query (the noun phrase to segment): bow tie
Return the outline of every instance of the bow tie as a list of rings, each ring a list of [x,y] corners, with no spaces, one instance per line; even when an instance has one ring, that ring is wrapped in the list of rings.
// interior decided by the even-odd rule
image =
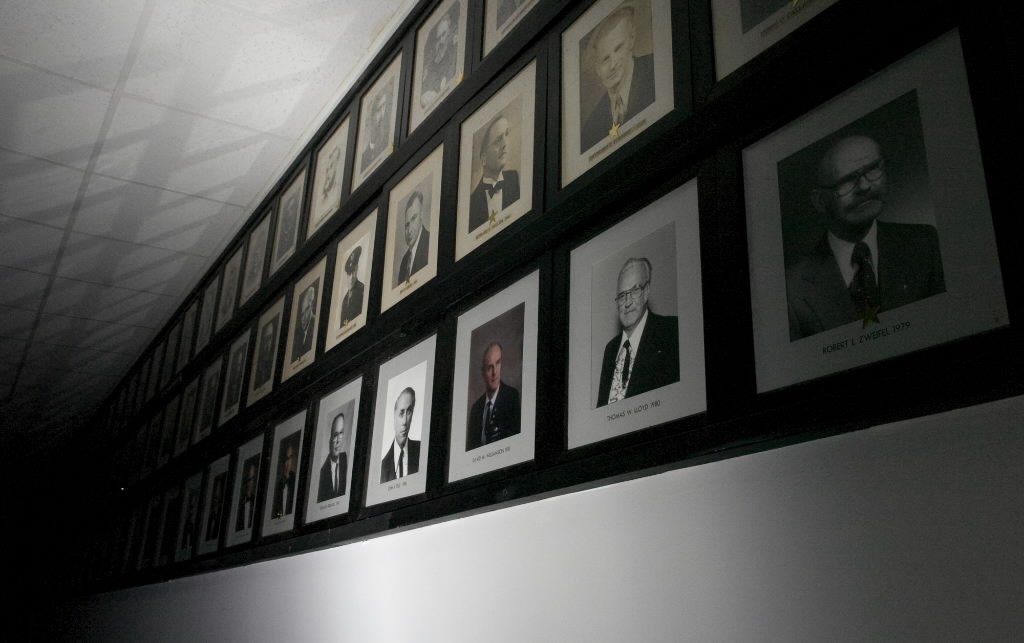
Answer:
[[[495,193],[502,190],[504,183],[504,179],[502,179],[491,185],[484,184],[487,191],[489,197],[494,197]]]

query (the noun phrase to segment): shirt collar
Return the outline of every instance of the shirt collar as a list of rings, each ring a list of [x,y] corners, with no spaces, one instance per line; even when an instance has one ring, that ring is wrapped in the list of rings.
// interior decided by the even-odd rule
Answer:
[[[852,263],[852,255],[856,242],[851,242],[841,239],[829,231],[827,237],[830,246],[846,285],[850,285],[856,273],[856,269]],[[872,266],[876,275],[880,275],[877,241],[877,221],[874,221],[865,236],[861,239],[868,247],[871,253]]]

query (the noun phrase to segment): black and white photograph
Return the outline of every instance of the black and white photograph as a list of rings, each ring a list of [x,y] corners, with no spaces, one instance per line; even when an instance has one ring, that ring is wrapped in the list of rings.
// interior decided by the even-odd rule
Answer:
[[[316,342],[321,314],[321,297],[324,281],[327,261],[325,256],[300,278],[296,281],[291,301],[291,307],[284,363],[282,369],[281,382],[285,381],[314,362],[316,355]]]
[[[224,386],[224,391],[219,416],[219,425],[223,424],[237,415],[241,407],[241,399],[244,386],[244,376],[247,360],[251,332],[249,328],[233,342],[228,352],[227,371]]]
[[[536,61],[532,61],[461,125],[456,247],[457,261],[490,239],[533,208],[534,122],[536,95]]]
[[[164,498],[159,529],[157,556],[155,564],[159,566],[165,565],[173,560],[181,515],[182,496],[180,484],[173,484],[164,494]]]
[[[287,189],[280,195],[269,274],[273,275],[294,253],[298,246],[306,174],[303,170],[291,183]]]
[[[142,477],[145,477],[152,473],[157,467],[158,457],[162,440],[162,419],[163,415],[161,410],[151,418],[148,425],[145,455],[142,471]]]
[[[454,481],[531,460],[534,456],[535,435],[539,273],[534,272],[459,316],[455,360],[455,373],[452,397],[452,420],[448,480]]]
[[[674,108],[671,1],[664,0],[598,0],[562,34],[562,66],[561,183],[563,187],[608,156]]]
[[[352,449],[358,432],[358,419],[362,376],[357,378],[320,399],[316,408],[316,419],[312,459],[309,466],[305,519],[306,524],[346,513],[349,509],[354,455]]]
[[[251,405],[266,395],[273,389],[277,365],[277,356],[280,336],[282,331],[283,314],[285,299],[283,295],[261,315],[256,330],[256,343],[247,398],[247,405]]]
[[[568,440],[570,449],[706,411],[702,294],[696,180],[692,180],[571,252],[570,291],[569,417]]]
[[[751,286],[758,390],[766,391],[1006,325],[1008,318],[971,102],[958,36],[955,32],[937,40],[751,146],[743,154],[750,264]]]
[[[193,430],[196,411],[198,404],[200,378],[197,376],[190,381],[183,391],[174,448],[174,457],[181,456],[188,448]]]
[[[264,268],[266,262],[267,250],[271,220],[270,211],[264,214],[262,218],[249,234],[247,249],[242,277],[242,283],[239,295],[239,306],[243,305],[259,288],[262,283]]]
[[[356,143],[356,153],[352,176],[351,190],[354,191],[394,150],[396,138],[397,120],[402,56],[398,54],[361,99],[358,135]]]
[[[225,546],[229,547],[248,542],[252,539],[257,520],[258,485],[263,454],[264,436],[260,435],[237,449],[235,459],[235,471],[233,477],[232,498],[225,536]]]
[[[164,341],[160,341],[152,351],[152,359],[149,364],[149,377],[147,381],[146,394],[146,402],[152,400],[156,393],[160,391],[160,375],[163,359],[165,347]]]
[[[366,498],[367,506],[420,494],[425,491],[427,459],[429,444],[436,336],[433,335],[381,365],[378,372],[376,399]]]
[[[271,475],[267,477],[262,528],[262,535],[270,535],[291,530],[295,523],[295,513],[301,473],[300,466],[306,413],[304,410],[276,426],[273,439],[273,448],[269,471]]]
[[[318,151],[316,159],[313,187],[306,238],[311,237],[341,205],[342,187],[346,179],[344,175],[349,126],[350,119],[346,117]]]
[[[417,31],[410,118],[408,131],[412,132],[450,93],[463,80],[466,48],[467,0],[443,0]]]
[[[176,371],[180,372],[189,362],[191,358],[198,312],[198,299],[194,299],[188,307],[183,317],[181,342],[180,340],[177,362]]]
[[[176,396],[168,401],[164,409],[163,416],[160,447],[157,464],[157,468],[161,468],[169,462],[173,454],[178,422],[178,411],[180,404],[180,397]]]
[[[385,255],[385,271],[382,289],[381,311],[385,311],[437,275],[437,233],[440,216],[440,203],[443,145],[439,145],[436,149],[395,185],[389,193],[387,236]]]
[[[199,395],[198,414],[194,422],[194,433],[192,437],[192,445],[196,444],[209,436],[215,426],[219,387],[220,382],[223,359],[219,356],[203,373],[201,388]]]
[[[209,465],[206,470],[206,488],[204,496],[202,517],[199,525],[198,544],[196,555],[202,555],[214,552],[219,548],[224,522],[224,512],[229,476],[230,455],[225,455]]]
[[[538,0],[487,0],[484,17],[483,46],[483,55],[485,56],[518,24],[524,16],[538,4]]]
[[[165,386],[170,383],[172,378],[177,372],[177,367],[182,331],[182,319],[179,319],[172,328],[167,337],[167,344],[163,368],[162,382]]]
[[[230,257],[225,264],[222,279],[215,326],[215,331],[219,331],[230,320],[234,313],[241,269],[242,268],[243,248],[239,247]]]
[[[181,515],[178,523],[179,527],[176,539],[176,544],[173,558],[174,562],[180,562],[191,558],[195,549],[199,529],[201,492],[203,472],[199,471],[185,480],[182,492]]]
[[[711,5],[715,55],[716,76],[720,80],[745,63],[806,23],[812,18],[836,2],[836,0],[712,0]]]
[[[212,334],[215,317],[216,307],[220,284],[220,275],[218,274],[205,288],[203,291],[202,303],[200,309],[196,336],[194,353],[197,355],[206,347]]]
[[[136,564],[136,569],[145,569],[153,566],[156,560],[159,538],[159,531],[162,515],[164,497],[162,493],[156,493],[149,501],[146,507],[144,521],[140,536],[141,545],[139,549],[139,554]]]
[[[334,273],[335,271],[329,318],[329,325],[325,341],[325,351],[330,350],[364,326],[367,320],[371,269],[373,265],[375,232],[377,228],[377,210],[374,209],[343,237],[337,246]]]

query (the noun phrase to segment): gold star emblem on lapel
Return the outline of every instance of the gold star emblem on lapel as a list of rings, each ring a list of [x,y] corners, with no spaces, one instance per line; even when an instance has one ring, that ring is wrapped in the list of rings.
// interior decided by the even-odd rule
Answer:
[[[862,325],[862,329],[866,328],[868,324],[872,322],[877,323],[881,323],[878,317],[878,313],[880,310],[880,306],[875,305],[865,304],[863,320]]]
[[[609,131],[609,135],[613,137],[614,137],[618,136],[619,130],[619,124],[617,123],[613,123]]]

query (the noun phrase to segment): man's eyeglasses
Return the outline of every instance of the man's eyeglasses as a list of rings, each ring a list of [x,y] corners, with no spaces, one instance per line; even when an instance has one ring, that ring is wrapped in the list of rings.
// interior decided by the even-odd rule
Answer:
[[[616,295],[615,300],[616,304],[621,306],[627,302],[627,298],[631,302],[636,300],[642,290],[648,286],[649,280],[648,281],[621,292]]]
[[[839,181],[831,185],[821,186],[824,189],[828,189],[833,191],[840,196],[844,196],[855,190],[862,177],[872,183],[877,182],[883,176],[885,167],[885,159],[880,159],[845,176]]]

